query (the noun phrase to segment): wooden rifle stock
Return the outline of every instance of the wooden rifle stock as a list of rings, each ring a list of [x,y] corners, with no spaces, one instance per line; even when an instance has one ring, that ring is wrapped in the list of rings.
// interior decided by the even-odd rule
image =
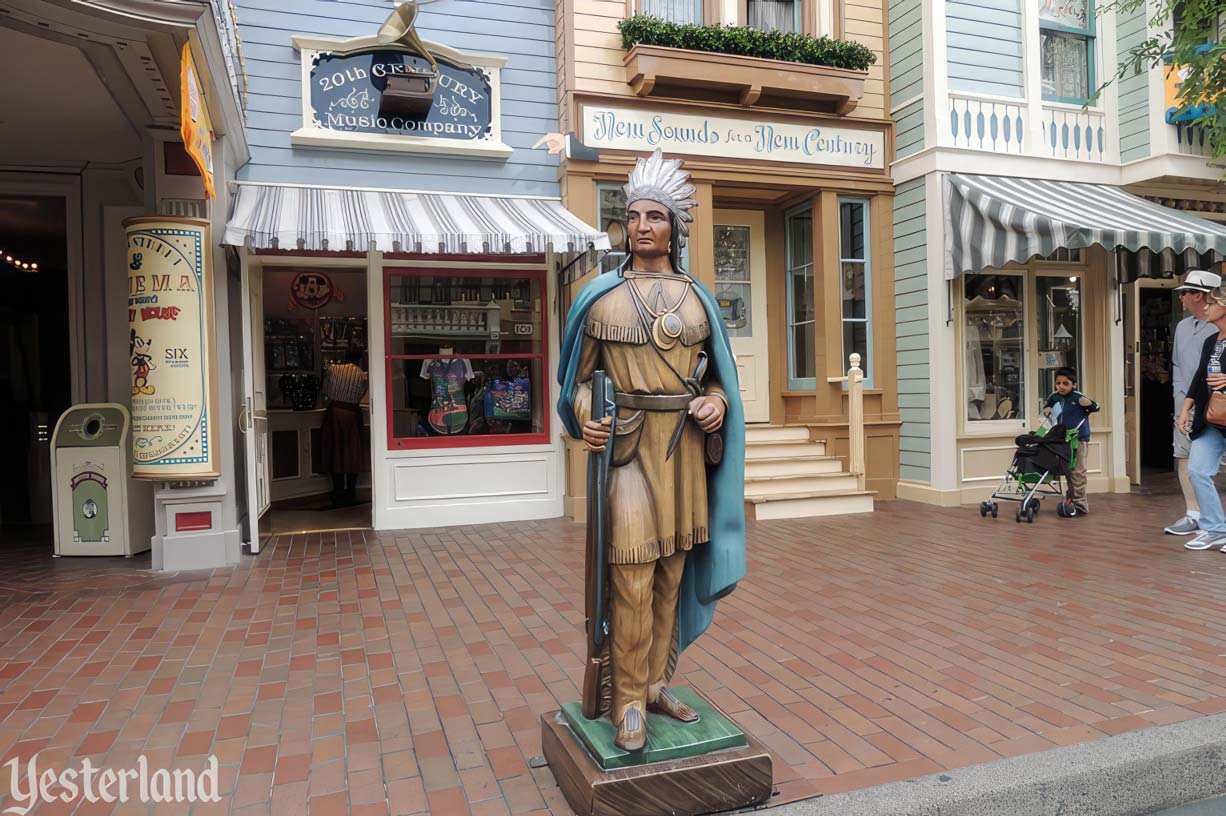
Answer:
[[[586,659],[582,691],[582,714],[590,720],[599,717],[602,692],[602,653],[608,633],[607,618],[607,591],[609,519],[607,495],[609,471],[616,420],[616,410],[612,382],[603,371],[595,371],[591,383],[591,419],[596,422],[611,415],[610,437],[603,451],[589,452],[588,464],[585,575]]]

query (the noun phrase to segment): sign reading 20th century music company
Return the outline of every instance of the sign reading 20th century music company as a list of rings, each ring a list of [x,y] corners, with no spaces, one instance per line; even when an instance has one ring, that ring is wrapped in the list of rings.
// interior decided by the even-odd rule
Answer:
[[[500,72],[505,57],[462,53],[433,43],[425,43],[435,59],[436,67],[419,55],[395,47],[378,45],[373,36],[341,41],[295,35],[294,42],[302,56],[303,126],[292,134],[291,143],[299,145],[504,157],[513,151],[502,142],[500,119]],[[398,77],[429,75],[432,71],[431,90],[419,109],[410,111],[391,109],[384,97]]]
[[[844,127],[707,116],[587,105],[583,109],[584,131],[581,138],[588,147],[641,151],[659,148],[669,154],[686,154],[831,166],[849,169],[883,169],[885,165],[885,137],[883,132]]]

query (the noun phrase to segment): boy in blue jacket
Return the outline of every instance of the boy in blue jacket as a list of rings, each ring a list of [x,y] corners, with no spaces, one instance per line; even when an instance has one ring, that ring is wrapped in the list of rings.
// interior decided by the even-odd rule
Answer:
[[[1099,405],[1076,389],[1077,377],[1074,369],[1066,367],[1057,370],[1054,382],[1056,391],[1046,401],[1043,413],[1057,423],[1069,429],[1079,429],[1080,442],[1074,468],[1069,477],[1069,493],[1068,498],[1071,508],[1063,517],[1072,518],[1089,513],[1086,495],[1087,475],[1086,464],[1090,434],[1089,415],[1100,410]]]

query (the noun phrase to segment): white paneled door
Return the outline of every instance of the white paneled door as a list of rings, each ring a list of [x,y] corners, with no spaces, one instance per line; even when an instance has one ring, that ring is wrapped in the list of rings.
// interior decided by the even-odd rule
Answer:
[[[244,366],[243,378],[244,394],[243,408],[240,414],[240,429],[244,434],[246,448],[248,532],[252,554],[259,551],[259,519],[269,508],[271,501],[271,478],[265,367],[262,270],[251,269],[244,258],[242,265],[243,306],[242,310]]]
[[[764,237],[764,215],[761,211],[717,210],[714,215],[715,225],[715,293],[736,358],[746,422],[769,422],[769,366],[766,299],[766,279]]]

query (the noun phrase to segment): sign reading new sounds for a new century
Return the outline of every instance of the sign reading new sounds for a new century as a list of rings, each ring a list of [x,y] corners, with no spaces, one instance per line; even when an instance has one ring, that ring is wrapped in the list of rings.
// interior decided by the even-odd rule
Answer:
[[[846,127],[730,118],[588,105],[583,108],[584,131],[581,139],[588,147],[640,151],[660,149],[666,154],[683,154],[772,161],[862,169],[883,169],[885,165],[885,134],[880,131],[854,129]]]
[[[213,409],[216,399],[215,347],[209,222],[197,219],[164,217],[140,217],[124,220],[127,242],[129,343],[133,461],[134,477],[163,480],[209,479],[220,476]]]

